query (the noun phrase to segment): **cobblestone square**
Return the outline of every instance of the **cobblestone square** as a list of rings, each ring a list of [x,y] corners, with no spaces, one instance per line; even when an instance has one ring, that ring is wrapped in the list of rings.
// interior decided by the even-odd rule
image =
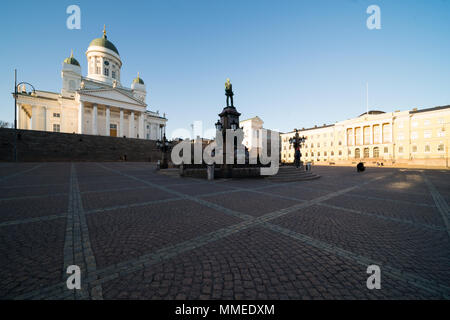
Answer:
[[[318,180],[298,182],[272,182],[265,179],[225,180],[208,181],[167,176],[157,172],[153,163],[0,163],[0,299],[235,299],[450,299],[450,171],[383,168],[369,168],[363,174],[350,167],[314,167],[314,171],[322,177]],[[67,290],[67,266],[80,266],[82,290]],[[377,264],[381,270],[381,290],[367,289],[367,267]]]

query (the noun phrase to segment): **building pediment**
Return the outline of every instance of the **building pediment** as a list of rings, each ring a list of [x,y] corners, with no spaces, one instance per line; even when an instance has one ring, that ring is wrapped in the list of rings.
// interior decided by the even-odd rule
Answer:
[[[77,100],[85,102],[95,103],[108,105],[120,107],[126,107],[127,105],[132,109],[136,107],[146,108],[147,105],[143,102],[120,90],[116,88],[106,88],[104,89],[82,89],[77,91]]]

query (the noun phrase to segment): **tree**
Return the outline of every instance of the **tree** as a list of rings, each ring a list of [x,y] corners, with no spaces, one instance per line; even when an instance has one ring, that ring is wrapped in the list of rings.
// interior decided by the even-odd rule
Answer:
[[[0,128],[11,128],[12,126],[11,124],[5,121],[1,120],[0,121]]]

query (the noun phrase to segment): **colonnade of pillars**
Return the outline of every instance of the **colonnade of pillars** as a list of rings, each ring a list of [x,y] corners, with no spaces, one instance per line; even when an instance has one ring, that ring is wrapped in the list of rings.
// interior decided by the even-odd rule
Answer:
[[[375,124],[368,126],[356,126],[351,128],[347,128],[346,133],[346,137],[345,141],[348,146],[367,145],[372,144],[370,145],[376,144],[391,143],[393,140],[393,123],[386,124],[380,123],[379,124]],[[374,131],[375,127],[378,127],[378,141],[374,140],[375,133]],[[387,124],[390,130],[389,137],[387,137],[385,130]],[[366,136],[365,128],[369,128],[368,140]],[[356,133],[359,132],[359,134]]]

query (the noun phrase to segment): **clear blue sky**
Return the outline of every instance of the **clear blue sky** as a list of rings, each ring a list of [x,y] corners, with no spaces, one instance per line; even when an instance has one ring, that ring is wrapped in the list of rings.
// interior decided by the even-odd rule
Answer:
[[[450,1],[444,0],[328,0],[306,1],[223,0],[97,1],[24,1],[2,2],[0,12],[1,57],[0,62],[0,120],[13,120],[13,69],[18,68],[19,80],[31,82],[40,90],[59,91],[61,87],[61,62],[69,55],[72,48],[86,76],[86,59],[84,54],[91,40],[102,35],[103,24],[107,24],[108,38],[117,46],[123,61],[121,84],[129,86],[139,70],[147,85],[149,110],[168,113],[168,132],[178,128],[188,128],[197,119],[212,127],[225,103],[224,82],[230,76],[235,92],[235,104],[245,119],[258,115],[265,121],[265,127],[284,131],[347,119],[365,112],[365,83],[370,82],[370,108],[390,111],[450,104]],[[67,30],[66,25],[66,7],[71,4],[80,5],[82,12],[82,30]],[[377,4],[381,8],[382,30],[367,30],[367,6]]]

